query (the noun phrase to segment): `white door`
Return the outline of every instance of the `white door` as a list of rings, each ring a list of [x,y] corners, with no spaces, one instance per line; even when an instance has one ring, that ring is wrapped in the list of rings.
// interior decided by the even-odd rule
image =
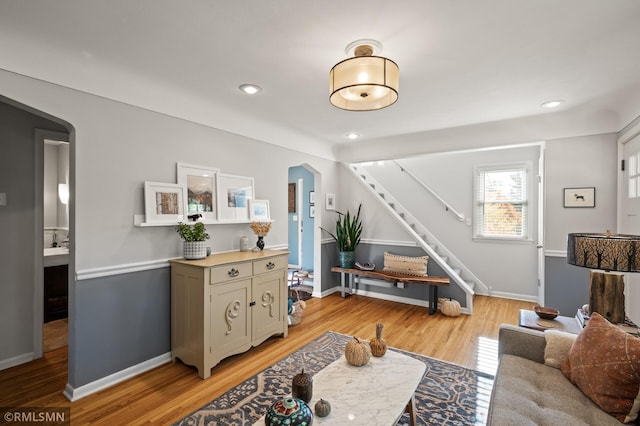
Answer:
[[[540,146],[538,167],[537,186],[538,211],[537,236],[537,262],[538,266],[537,270],[538,274],[538,304],[545,307],[545,264],[544,241],[544,177],[545,145],[541,144]]]
[[[618,232],[626,234],[640,235],[640,134],[623,145],[621,157],[625,164],[622,174],[621,190],[619,192],[620,204],[620,208]],[[625,312],[635,323],[640,323],[640,310],[629,308],[640,306],[640,273],[629,273],[625,275]]]

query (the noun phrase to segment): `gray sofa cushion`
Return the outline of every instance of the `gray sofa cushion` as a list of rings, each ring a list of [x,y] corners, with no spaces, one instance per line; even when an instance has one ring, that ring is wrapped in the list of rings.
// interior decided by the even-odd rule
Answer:
[[[495,381],[489,411],[489,425],[542,425],[621,425],[617,420],[600,409],[576,387],[565,378],[560,370],[517,356],[503,353]]]

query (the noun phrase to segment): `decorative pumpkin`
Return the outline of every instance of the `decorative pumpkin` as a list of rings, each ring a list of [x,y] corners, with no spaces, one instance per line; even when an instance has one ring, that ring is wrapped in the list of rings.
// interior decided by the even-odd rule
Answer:
[[[353,366],[361,366],[365,365],[369,362],[371,355],[371,350],[368,344],[360,340],[356,337],[348,342],[345,347],[345,357],[348,363]]]
[[[315,409],[315,414],[319,417],[325,417],[329,415],[331,411],[331,406],[329,402],[325,400],[321,399],[315,404],[314,411]]]
[[[370,344],[371,354],[376,357],[381,357],[385,354],[387,349],[387,345],[386,341],[382,337],[382,330],[385,324],[381,323],[376,323],[376,337],[370,340]]]
[[[441,311],[443,315],[451,317],[455,317],[459,316],[461,312],[461,308],[460,303],[456,300],[451,299],[447,300],[446,299],[441,302]]]

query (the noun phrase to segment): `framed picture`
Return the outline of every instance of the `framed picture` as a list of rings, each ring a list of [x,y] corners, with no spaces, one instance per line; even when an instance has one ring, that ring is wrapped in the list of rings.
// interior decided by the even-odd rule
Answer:
[[[335,210],[336,201],[336,197],[335,194],[326,194],[326,204],[325,206],[326,210]]]
[[[315,204],[315,191],[310,191],[309,194],[309,203],[311,204]]]
[[[177,183],[186,187],[186,195],[184,203],[184,210],[187,215],[196,214],[200,213],[204,221],[214,221],[217,219],[216,196],[217,174],[219,173],[219,169],[212,168],[181,163],[177,163]]]
[[[309,216],[310,218],[314,218],[315,216],[315,205],[310,205],[309,208]]]
[[[146,181],[144,184],[145,206],[145,221],[149,223],[177,223],[184,220],[184,204],[185,190],[184,186],[177,184],[153,182]]]
[[[296,183],[288,183],[288,213],[296,213]]]
[[[249,206],[250,220],[255,221],[270,221],[270,209],[268,200],[249,200]]]
[[[595,187],[584,187],[580,188],[564,188],[563,192],[564,194],[564,204],[563,204],[565,208],[591,208],[595,207]]]
[[[217,177],[217,195],[218,217],[219,221],[244,221],[249,220],[249,206],[248,202],[254,198],[254,179],[251,177],[246,177],[220,173]]]

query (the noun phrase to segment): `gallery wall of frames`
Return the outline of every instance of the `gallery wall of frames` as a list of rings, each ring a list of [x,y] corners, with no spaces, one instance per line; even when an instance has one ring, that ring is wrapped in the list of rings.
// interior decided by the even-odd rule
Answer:
[[[220,169],[177,162],[176,167],[177,183],[168,183],[144,181],[144,192],[145,215],[134,215],[134,224],[138,226],[166,226],[175,225],[180,222],[192,222],[199,221],[210,224],[221,223],[247,223],[257,221],[266,222],[271,220],[268,200],[255,198],[254,178],[224,173]]]

